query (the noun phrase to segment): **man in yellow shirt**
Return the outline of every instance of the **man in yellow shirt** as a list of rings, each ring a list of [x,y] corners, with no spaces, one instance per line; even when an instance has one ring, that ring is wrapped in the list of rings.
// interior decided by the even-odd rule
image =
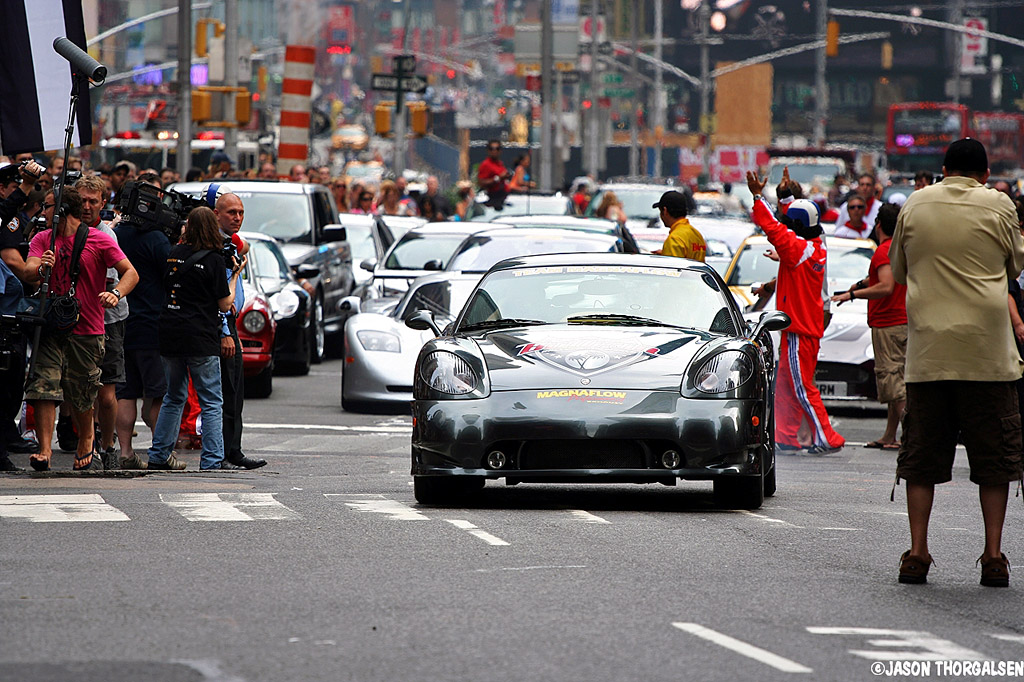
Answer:
[[[705,261],[706,243],[702,235],[689,222],[687,218],[687,197],[678,191],[668,191],[651,207],[660,209],[660,218],[664,225],[669,227],[670,231],[660,252],[663,255],[686,258],[701,262]]]

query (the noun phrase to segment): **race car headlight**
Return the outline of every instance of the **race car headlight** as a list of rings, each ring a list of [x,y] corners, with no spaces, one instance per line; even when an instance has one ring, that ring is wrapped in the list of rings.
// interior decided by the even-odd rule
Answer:
[[[751,360],[746,354],[739,351],[726,351],[710,357],[694,375],[694,386],[699,392],[712,394],[729,392],[741,386],[750,379],[753,374],[753,364]]]
[[[420,366],[420,378],[431,389],[451,395],[464,395],[475,391],[480,383],[478,376],[467,362],[462,358],[454,353],[443,351],[434,351],[425,357]]]
[[[400,340],[398,336],[390,333],[370,330],[363,330],[356,333],[358,340],[363,349],[369,351],[400,352],[401,348]]]
[[[300,304],[300,299],[293,291],[283,290],[271,297],[270,302],[276,319],[280,319],[292,317],[296,312]]]
[[[242,317],[242,327],[250,334],[258,334],[266,327],[267,319],[262,313],[255,310],[251,310]]]

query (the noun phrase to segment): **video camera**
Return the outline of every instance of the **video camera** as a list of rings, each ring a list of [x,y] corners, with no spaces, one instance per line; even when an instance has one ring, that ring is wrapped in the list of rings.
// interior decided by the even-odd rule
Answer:
[[[0,185],[5,185],[12,182],[20,182],[23,177],[22,171],[30,161],[26,160],[18,164],[11,163],[0,168]],[[28,175],[29,178],[35,177]]]
[[[163,190],[147,183],[130,181],[123,186],[117,197],[116,208],[121,214],[122,222],[134,225],[144,231],[159,229],[167,235],[171,243],[175,244],[179,241],[181,228],[193,208],[206,205],[204,201],[174,190]]]
[[[26,313],[18,313],[14,315],[0,315],[0,372],[10,369],[12,359],[19,357],[24,353],[24,349],[19,343],[19,339],[28,328],[34,325],[40,325],[45,322],[40,317]]]

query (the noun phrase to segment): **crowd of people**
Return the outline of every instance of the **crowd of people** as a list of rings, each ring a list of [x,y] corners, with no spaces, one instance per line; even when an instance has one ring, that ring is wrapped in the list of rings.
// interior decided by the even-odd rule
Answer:
[[[199,445],[201,469],[259,468],[266,460],[248,457],[241,449],[243,389],[241,346],[235,324],[245,298],[239,275],[244,266],[249,245],[239,237],[245,205],[237,195],[224,191],[207,194],[208,207],[194,208],[177,236],[119,215],[116,199],[131,181],[162,187],[179,179],[171,169],[138,171],[129,161],[91,170],[73,156],[65,167],[60,156],[41,166],[32,154],[0,161],[4,182],[0,188],[0,272],[3,282],[0,292],[5,362],[0,365],[0,471],[17,470],[8,453],[29,453],[29,465],[38,472],[50,470],[54,448],[75,453],[73,468],[80,471],[111,469],[183,469],[186,465],[172,455],[174,448]],[[142,419],[155,433],[148,454],[133,449],[138,401],[142,400]],[[201,436],[195,415],[182,419],[182,412],[190,401],[201,416]],[[207,177],[228,171],[216,157]]]

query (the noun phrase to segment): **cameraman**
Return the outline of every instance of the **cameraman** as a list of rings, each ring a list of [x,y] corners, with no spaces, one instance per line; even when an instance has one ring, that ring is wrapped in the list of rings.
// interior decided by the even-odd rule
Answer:
[[[223,420],[225,459],[228,465],[237,468],[255,469],[266,465],[266,460],[246,456],[241,449],[242,429],[242,414],[244,394],[242,350],[237,330],[237,317],[244,305],[244,290],[240,281],[236,281],[234,304],[224,317],[224,323],[221,333],[221,370],[223,403],[224,407]],[[240,197],[231,193],[225,193],[216,198],[215,211],[222,238],[230,241],[240,256],[244,256],[250,247],[238,234],[244,219],[244,207]]]
[[[61,203],[61,217],[54,223],[55,204],[53,191],[47,194],[43,211],[48,223],[57,227],[38,233],[30,243],[28,265],[31,282],[43,280],[50,274],[51,296],[69,294],[72,288],[79,308],[78,320],[69,334],[44,329],[36,353],[35,367],[25,393],[27,400],[34,402],[37,435],[39,440],[39,454],[30,458],[30,465],[39,472],[50,468],[56,403],[68,400],[79,436],[74,470],[103,469],[98,457],[93,457],[93,406],[99,389],[100,367],[104,349],[103,309],[114,307],[137,283],[138,275],[113,238],[100,232],[89,229],[79,261],[79,279],[73,283],[72,266],[74,246],[82,215],[82,199],[75,188],[63,188]],[[120,276],[120,287],[107,292],[106,273],[108,267],[114,267]]]
[[[13,425],[13,415],[10,409],[13,405],[15,415],[20,407],[24,376],[24,366],[25,347],[17,328],[7,326],[11,319],[0,322],[0,336],[6,341],[0,348],[8,361],[0,365],[0,374],[2,406],[3,429],[14,428],[14,434],[20,435]],[[23,288],[20,281],[3,261],[0,261],[0,315],[13,316],[16,312],[23,294]],[[0,438],[0,472],[20,471],[21,469],[13,464],[8,457],[8,446],[6,438]]]
[[[33,161],[27,161],[18,166],[5,166],[0,169],[0,227],[9,228],[11,232],[22,230],[28,227],[19,224],[13,228],[7,224],[13,220],[17,220],[18,212],[25,204],[36,183],[45,171],[44,167]]]
[[[172,454],[177,437],[182,412],[188,393],[189,375],[193,383],[201,406],[203,423],[201,466],[203,470],[220,469],[224,459],[224,444],[222,426],[222,402],[219,351],[220,312],[230,311],[235,295],[233,291],[245,259],[232,268],[230,282],[223,276],[225,264],[221,251],[223,243],[215,214],[208,207],[197,207],[189,215],[181,242],[172,248],[169,254],[164,279],[166,302],[159,321],[160,345],[168,386],[154,431],[148,464],[148,469],[181,470],[187,466]]]

